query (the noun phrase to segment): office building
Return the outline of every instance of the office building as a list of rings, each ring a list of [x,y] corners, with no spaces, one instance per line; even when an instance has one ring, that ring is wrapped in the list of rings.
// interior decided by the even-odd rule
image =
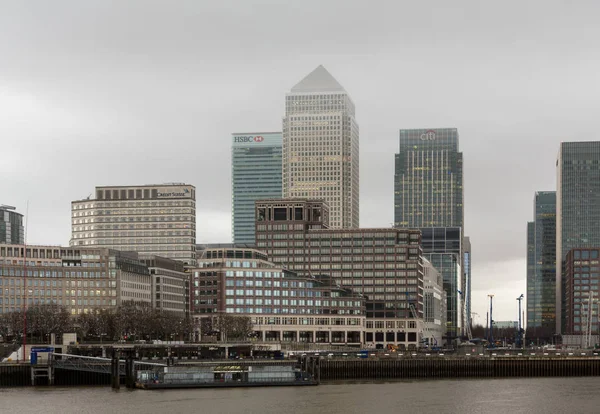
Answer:
[[[529,337],[545,340],[551,340],[555,331],[556,323],[556,299],[555,295],[556,287],[556,191],[540,191],[535,193],[534,200],[534,221],[528,223],[527,258],[527,325]]]
[[[447,298],[446,293],[443,288],[443,279],[441,274],[427,259],[423,259],[424,267],[424,326],[422,342],[431,347],[440,347],[445,344],[444,337],[447,332],[447,326],[446,322],[447,312]]]
[[[123,251],[134,251],[144,255],[155,255],[178,260],[188,265],[194,265],[195,258],[196,222],[195,187],[191,185],[174,183],[157,185],[96,187],[95,198],[88,198],[72,202],[72,237],[69,245],[76,247],[103,247]]]
[[[53,304],[65,306],[73,316],[102,309],[114,309],[125,301],[130,301],[151,303],[151,279],[148,269],[139,259],[136,252],[121,252],[105,248],[95,247],[89,248],[0,244],[0,313],[19,311],[24,307],[26,295],[27,306]]]
[[[140,261],[147,266],[151,276],[152,294],[152,307],[182,317],[189,316],[190,310],[190,274],[186,272],[183,262],[157,256],[140,256]]]
[[[199,253],[197,267],[191,270],[193,286],[192,301],[194,318],[198,320],[217,317],[221,314],[250,317],[254,329],[260,341],[283,341],[329,343],[362,344],[364,340],[365,303],[362,297],[330,283],[329,277],[319,276],[304,278],[271,262],[264,252],[252,248],[227,245],[208,245]]]
[[[557,161],[556,231],[556,313],[563,317],[557,319],[556,328],[558,333],[562,333],[565,325],[563,307],[563,278],[564,266],[567,252],[575,248],[596,247],[600,246],[600,141],[592,142],[562,142]]]
[[[421,240],[424,257],[432,263],[435,268],[441,272],[444,283],[444,289],[447,295],[447,330],[446,337],[450,342],[462,335],[466,318],[465,311],[467,298],[466,294],[464,274],[462,263],[462,258],[464,254],[462,231],[460,227],[421,228],[422,235]]]
[[[402,347],[417,347],[421,342],[423,331],[423,257],[420,241],[420,230],[387,228],[367,229],[330,229],[329,224],[329,208],[325,201],[300,199],[256,201],[257,217],[256,229],[257,247],[267,253],[273,262],[283,266],[301,277],[309,278],[314,275],[326,275],[341,287],[365,296],[366,308],[365,342],[371,346],[396,345]]]
[[[353,101],[345,90],[323,66],[319,66],[290,90],[286,97],[286,111],[283,123],[283,198],[323,199],[330,207],[330,224],[332,228],[359,228],[359,129],[355,119],[355,109]]]
[[[232,237],[234,243],[255,243],[254,234],[255,227],[254,206],[255,200],[271,198],[281,198],[282,194],[282,132],[260,132],[258,133],[241,133],[232,135]]]
[[[600,334],[598,324],[600,289],[600,247],[595,248],[581,248],[571,249],[567,254],[565,262],[564,294],[565,300],[564,312],[565,326],[565,335],[583,335],[587,333]]]
[[[394,226],[400,228],[416,228],[422,230],[423,251],[427,259],[442,273],[447,299],[447,337],[449,341],[456,339],[463,334],[464,325],[468,318],[465,309],[468,301],[466,276],[463,272],[464,251],[463,246],[464,225],[463,188],[463,157],[459,149],[459,135],[456,128],[441,128],[437,129],[402,129],[399,134],[399,152],[395,155],[394,198]],[[469,262],[469,273],[472,266]]]
[[[459,149],[459,136],[456,128],[446,128],[442,129],[416,129],[400,130],[400,140],[399,153],[395,155],[394,221],[396,227],[407,228],[446,227],[464,227],[463,188],[463,157]]]
[[[24,244],[25,242],[23,219],[23,215],[16,212],[15,207],[4,205],[0,205],[0,243],[15,244]]]

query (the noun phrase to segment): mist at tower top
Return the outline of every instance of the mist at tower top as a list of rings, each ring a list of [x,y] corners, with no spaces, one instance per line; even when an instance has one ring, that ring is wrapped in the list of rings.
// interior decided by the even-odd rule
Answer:
[[[291,93],[329,92],[334,92],[347,93],[341,84],[320,64],[318,67],[311,72],[293,87],[291,89]]]

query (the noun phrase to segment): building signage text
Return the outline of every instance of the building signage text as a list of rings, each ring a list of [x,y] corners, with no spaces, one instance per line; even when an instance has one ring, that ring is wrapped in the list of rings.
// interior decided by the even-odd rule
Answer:
[[[259,143],[263,141],[265,137],[261,136],[238,136],[234,137],[234,142],[237,143],[248,143],[255,142]]]
[[[420,135],[420,139],[423,141],[432,141],[436,139],[436,134],[434,130],[428,130],[424,133]]]

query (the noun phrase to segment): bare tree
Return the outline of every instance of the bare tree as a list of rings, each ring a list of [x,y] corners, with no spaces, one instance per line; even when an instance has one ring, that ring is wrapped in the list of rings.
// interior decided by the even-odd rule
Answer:
[[[233,340],[248,340],[249,336],[253,332],[253,327],[250,316],[237,316],[226,314],[219,314],[218,316],[214,317],[212,322],[214,331],[220,332],[219,333],[220,340],[224,341]]]

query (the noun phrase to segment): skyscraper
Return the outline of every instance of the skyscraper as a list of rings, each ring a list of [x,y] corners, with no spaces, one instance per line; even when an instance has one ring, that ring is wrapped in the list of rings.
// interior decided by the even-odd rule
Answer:
[[[15,207],[4,205],[0,205],[0,243],[15,244],[23,244],[25,243],[23,219],[23,215],[15,211]]]
[[[359,129],[355,119],[355,109],[353,101],[344,89],[323,66],[319,66],[296,85],[286,97],[286,112],[283,122],[283,198],[304,198],[325,200],[330,207],[330,224],[332,228],[357,228],[359,224]]]
[[[271,198],[281,198],[282,194],[282,134],[278,132],[267,132],[265,133],[241,133],[232,135],[232,237],[234,243],[255,244],[255,200]]]
[[[463,190],[463,157],[459,149],[459,136],[456,128],[446,128],[444,129],[416,129],[400,130],[400,145],[399,152],[395,157],[395,209],[395,225],[399,227],[419,228],[430,227],[464,227]]]
[[[564,325],[563,302],[565,262],[567,252],[574,248],[596,247],[600,246],[600,140],[591,142],[563,142],[560,147],[557,163],[556,226],[556,306],[557,314],[562,316],[556,319],[556,325],[557,333],[562,333]],[[575,303],[575,311],[579,310],[580,304]]]
[[[552,191],[541,191],[535,193],[534,202],[534,221],[528,223],[527,258],[527,326],[529,331],[528,336],[533,338],[552,339],[556,323],[555,316],[556,306],[555,295],[556,273],[556,192]]]
[[[96,187],[96,199],[89,198],[72,202],[72,235],[70,246],[104,247],[124,251],[134,251],[146,256],[155,255],[181,261],[189,265],[194,265],[196,260],[195,252],[196,228],[196,208],[195,201],[196,191],[194,186],[180,183],[153,185]]]
[[[464,323],[467,319],[465,309],[469,300],[466,289],[466,276],[463,272],[464,251],[463,247],[464,225],[463,190],[463,158],[459,148],[459,136],[456,128],[445,128],[441,129],[414,129],[400,130],[399,151],[395,156],[394,199],[394,217],[395,227],[421,229],[424,256],[442,273],[447,299],[447,338],[451,340],[461,335]],[[471,265],[469,260],[469,277]]]

